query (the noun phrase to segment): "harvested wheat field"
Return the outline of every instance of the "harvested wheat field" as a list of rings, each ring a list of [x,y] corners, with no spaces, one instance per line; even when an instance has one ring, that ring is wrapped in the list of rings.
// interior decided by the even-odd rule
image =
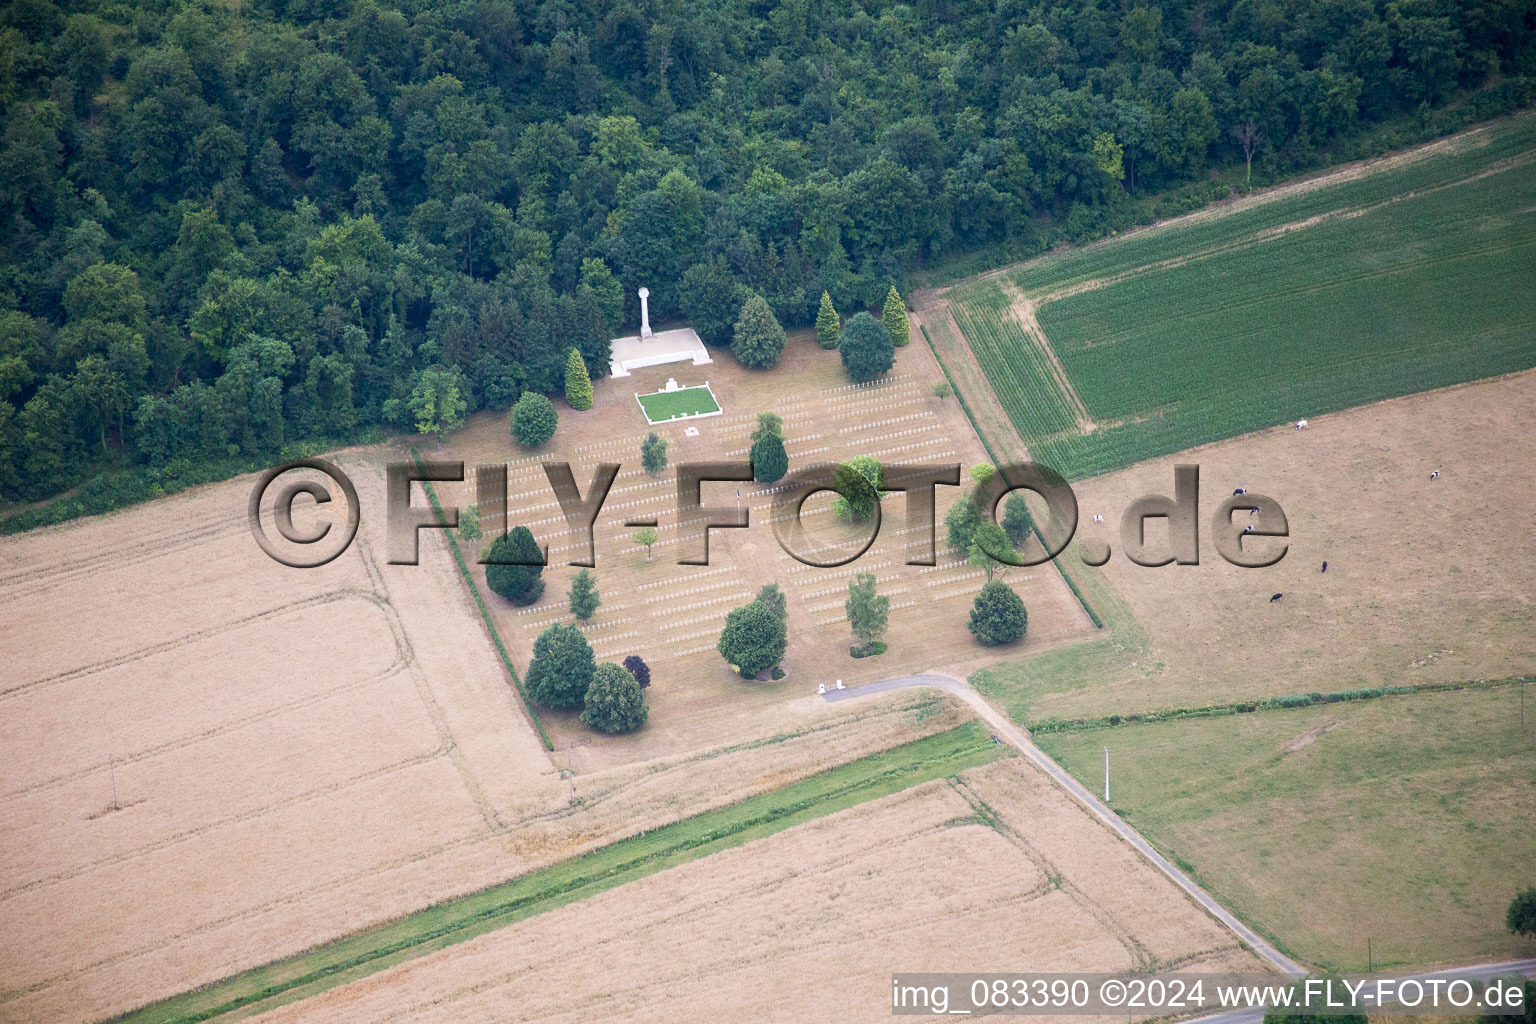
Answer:
[[[389,566],[383,550],[384,463],[399,453],[345,452],[337,459],[358,487],[363,525],[352,548],[325,567],[300,571],[277,564],[257,549],[244,515],[254,478],[243,478],[120,513],[5,539],[0,601],[7,626],[0,649],[0,763],[0,1021],[99,1019],[565,858],[636,831],[760,793],[852,758],[955,725],[961,713],[938,701],[895,698],[846,715],[816,699],[779,700],[775,743],[731,743],[705,738],[685,753],[563,779],[564,758],[545,751],[497,658],[440,533],[422,533],[420,566]]]
[[[1536,444],[1528,422],[1536,401],[1536,372],[1527,372],[1379,403],[1310,420],[1308,429],[1278,428],[1194,449],[1077,484],[1083,524],[1079,538],[1113,545],[1113,558],[1102,570],[1075,565],[1073,573],[1126,609],[1099,643],[1057,656],[1014,662],[979,673],[976,682],[1020,718],[1097,716],[1313,691],[1336,691],[1383,685],[1448,684],[1529,674],[1536,663],[1536,634],[1530,627],[1536,596]],[[1201,564],[1150,568],[1132,564],[1120,549],[1119,518],[1140,494],[1173,494],[1173,465],[1191,462],[1200,466]],[[1238,568],[1219,557],[1211,540],[1211,516],[1237,486],[1277,499],[1286,511],[1290,537],[1245,542],[1258,550],[1288,542],[1285,558],[1270,568]],[[1147,533],[1159,544],[1167,528],[1153,519]]]
[[[1260,971],[1265,967],[1186,897],[1025,761],[1009,759],[920,786],[640,880],[265,1015],[263,1022],[342,1021],[625,1021],[726,1020],[839,1021],[888,1019],[892,971],[1190,969]]]
[[[711,366],[662,365],[598,383],[592,410],[578,413],[560,405],[560,426],[549,445],[531,454],[514,447],[504,414],[480,416],[431,457],[464,460],[467,481],[438,486],[446,504],[475,504],[473,466],[508,461],[510,524],[527,526],[550,549],[546,592],[534,606],[517,608],[483,588],[483,570],[473,573],[519,666],[527,664],[537,634],[555,622],[575,622],[567,604],[572,559],[585,556],[585,541],[571,536],[541,463],[568,460],[584,494],[599,462],[622,466],[594,527],[600,610],[582,626],[600,662],[638,653],[653,667],[649,724],[635,734],[573,749],[572,763],[582,767],[624,763],[774,731],[783,722],[787,703],[841,677],[848,686],[934,667],[966,672],[1002,657],[1073,643],[1095,629],[1053,565],[1010,569],[1004,579],[1020,593],[1029,611],[1029,631],[1022,644],[997,650],[978,646],[966,628],[970,606],[985,577],[946,547],[943,515],[966,487],[937,487],[936,563],[933,567],[907,565],[907,541],[924,526],[908,522],[900,491],[884,499],[880,530],[869,550],[847,565],[829,569],[804,565],[782,549],[775,533],[785,514],[771,507],[783,488],[721,482],[704,484],[703,504],[734,509],[738,485],[750,528],[711,530],[708,567],[676,564],[698,541],[678,531],[675,468],[679,462],[746,461],[757,412],[780,414],[792,469],[869,454],[887,463],[959,463],[962,469],[987,459],[957,400],[932,394],[942,374],[922,341],[899,350],[891,376],[866,386],[849,385],[836,352],[820,350],[807,332],[797,332],[772,374],[743,370],[725,353]],[[772,581],[788,595],[789,641],[784,680],[746,682],[733,673],[714,648],[726,615]],[[888,654],[854,660],[844,610],[850,579],[860,572],[876,573],[880,591],[891,598]],[[682,386],[708,382],[725,412],[720,416],[649,426],[634,397],[660,389],[671,376]],[[829,493],[806,502],[804,523],[820,562],[857,551],[869,528],[836,522]],[[669,468],[648,475],[640,465],[640,443],[652,429],[668,441]],[[591,735],[574,714],[540,713],[559,747]],[[655,516],[660,539],[648,558],[625,521]],[[504,525],[498,511],[486,511],[482,523],[488,537]]]

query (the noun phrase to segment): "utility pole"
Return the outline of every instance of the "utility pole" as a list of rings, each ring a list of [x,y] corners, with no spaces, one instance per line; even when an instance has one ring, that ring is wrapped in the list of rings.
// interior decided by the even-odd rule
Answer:
[[[1105,759],[1104,764],[1104,800],[1107,805],[1110,798],[1109,773],[1109,748],[1105,745],[1104,750]]]
[[[112,791],[113,811],[120,810],[115,783],[115,758],[113,753],[109,752],[109,771],[111,779]]]
[[[1368,974],[1373,972],[1373,958],[1371,946],[1371,940],[1368,936]]]
[[[572,766],[571,755],[572,747],[576,745],[587,745],[591,742],[590,738],[579,741],[567,741],[567,766],[563,773],[567,780],[570,788],[569,793],[570,804],[574,806],[576,799],[574,787],[574,770]]]

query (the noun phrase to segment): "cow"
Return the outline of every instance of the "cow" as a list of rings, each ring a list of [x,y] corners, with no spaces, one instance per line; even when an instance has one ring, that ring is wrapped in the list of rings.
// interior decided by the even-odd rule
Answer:
[[[1300,430],[1307,429],[1308,425],[1308,421],[1305,419],[1301,419],[1295,422],[1295,429]]]

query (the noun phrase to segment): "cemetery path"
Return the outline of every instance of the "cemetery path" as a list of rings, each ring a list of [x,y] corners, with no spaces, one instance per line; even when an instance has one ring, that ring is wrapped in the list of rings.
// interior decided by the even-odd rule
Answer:
[[[1305,973],[1305,968],[1286,956],[1222,906],[1208,893],[1162,855],[1141,835],[1034,743],[1027,732],[994,707],[965,680],[939,673],[923,672],[840,690],[827,691],[823,696],[829,702],[850,699],[873,693],[906,688],[936,688],[954,694],[964,701],[992,728],[994,741],[1009,743],[1060,785],[1096,818],[1128,842],[1175,884],[1233,932],[1260,956],[1282,972],[1296,974]]]

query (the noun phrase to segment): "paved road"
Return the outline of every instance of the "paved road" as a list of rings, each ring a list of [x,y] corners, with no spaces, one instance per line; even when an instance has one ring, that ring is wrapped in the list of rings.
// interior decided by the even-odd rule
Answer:
[[[953,677],[932,673],[921,673],[824,693],[825,700],[834,702],[890,690],[919,687],[936,688],[960,696],[993,730],[995,736],[1010,743],[1057,782],[1096,817],[1128,841],[1170,879],[1274,966],[1286,973],[1305,974],[1305,969],[1282,953],[1223,908],[1217,901],[1154,849],[1144,838],[1033,743],[1027,732],[988,703],[969,683]],[[1425,979],[1432,977],[1484,980],[1516,973],[1536,978],[1536,958],[1466,966],[1397,977]],[[1196,1019],[1187,1024],[1261,1024],[1264,1014],[1260,1008],[1228,1011]]]
[[[995,735],[1014,746],[1064,788],[1096,817],[1128,841],[1169,878],[1264,958],[1284,973],[1302,974],[1306,970],[1287,957],[1221,906],[1215,899],[1153,848],[1143,837],[1032,742],[1028,733],[994,708],[968,683],[952,677],[930,673],[921,673],[845,689],[828,691],[824,696],[827,701],[846,700],[873,693],[912,687],[936,688],[955,694],[971,706],[978,716],[990,725]]]

